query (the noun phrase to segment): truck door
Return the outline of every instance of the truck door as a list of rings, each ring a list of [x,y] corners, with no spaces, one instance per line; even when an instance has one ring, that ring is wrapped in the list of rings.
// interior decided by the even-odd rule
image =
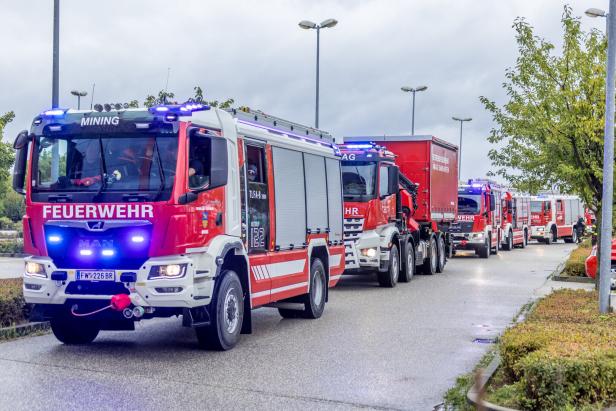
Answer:
[[[564,225],[564,201],[563,199],[559,199],[557,200],[556,201],[556,226],[560,226]]]
[[[244,240],[248,250],[251,269],[251,275],[252,293],[262,296],[271,289],[271,281],[267,267],[270,261],[268,253],[268,246],[270,242],[270,214],[266,156],[264,145],[247,141],[245,145],[244,166],[242,172],[243,200],[242,208],[244,219]],[[258,302],[263,303],[264,298],[260,297]]]
[[[396,196],[391,192],[389,180],[390,175],[389,166],[381,165],[379,171],[379,186],[380,208],[380,214],[378,224],[386,224],[396,218]]]

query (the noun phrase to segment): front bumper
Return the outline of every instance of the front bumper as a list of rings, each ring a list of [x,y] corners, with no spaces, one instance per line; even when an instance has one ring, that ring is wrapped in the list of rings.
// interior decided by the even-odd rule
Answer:
[[[389,261],[389,250],[380,248],[381,238],[375,231],[363,232],[356,240],[345,241],[345,270],[362,269],[384,269],[387,265]],[[362,253],[363,250],[375,250],[370,252],[366,256],[366,252]]]
[[[476,250],[485,246],[485,237],[484,233],[453,233],[451,234],[454,250]]]
[[[531,233],[530,237],[533,239],[543,239],[548,238],[550,231],[544,226],[531,226]]]
[[[43,304],[62,305],[68,300],[109,301],[114,293],[102,294],[101,290],[113,289],[128,293],[134,306],[151,307],[191,308],[209,304],[212,296],[216,271],[216,267],[213,260],[210,269],[201,269],[197,272],[194,259],[188,255],[171,256],[150,258],[137,270],[115,270],[115,283],[89,281],[82,294],[79,285],[84,283],[76,280],[77,269],[57,267],[49,257],[28,257],[24,260],[44,264],[47,277],[34,276],[24,273],[24,280],[23,291],[26,302],[36,304]],[[152,265],[186,264],[187,268],[184,276],[180,278],[158,279],[147,280]],[[133,283],[124,284],[120,282],[120,275],[127,272],[136,273],[137,281]],[[50,278],[53,271],[67,271],[67,281],[54,281]],[[201,264],[204,258],[200,256]]]

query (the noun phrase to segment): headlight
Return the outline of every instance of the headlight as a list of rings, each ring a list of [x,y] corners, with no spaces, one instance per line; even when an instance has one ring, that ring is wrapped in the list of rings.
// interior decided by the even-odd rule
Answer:
[[[471,239],[472,237],[472,239],[483,240],[484,237],[484,233],[473,233]]]
[[[29,261],[25,263],[25,268],[26,274],[33,276],[43,277],[46,278],[47,276],[45,270],[45,266],[42,264]]]
[[[169,265],[164,265],[152,266],[149,274],[148,279],[180,278],[185,276],[187,267],[187,264],[171,264]]]
[[[373,247],[374,248],[365,248],[360,250],[360,253],[364,256],[370,258],[372,258],[376,257],[377,253],[377,249]]]

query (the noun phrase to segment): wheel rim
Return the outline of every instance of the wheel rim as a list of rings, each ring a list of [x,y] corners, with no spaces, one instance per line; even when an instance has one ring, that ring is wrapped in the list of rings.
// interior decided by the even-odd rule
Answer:
[[[392,260],[392,265],[391,270],[392,268],[392,278],[393,282],[396,282],[398,278],[399,274],[399,268],[398,257],[396,253],[392,250],[394,253]]]
[[[313,302],[315,306],[320,306],[323,299],[323,281],[322,274],[320,270],[317,270],[315,274],[313,286]]]
[[[411,278],[413,275],[414,262],[413,253],[410,249],[408,252],[407,261],[407,278]]]
[[[234,293],[233,294],[234,289],[232,288],[227,291],[224,303],[224,319],[227,332],[231,334],[234,333],[237,328],[239,321],[239,304],[238,299]]]
[[[437,257],[436,253],[437,253],[436,247],[436,243],[433,239],[431,246],[432,244],[432,250],[430,258],[431,260],[431,267],[433,271],[436,271],[437,261]]]
[[[510,233],[508,237],[508,244],[509,248],[512,248],[513,244],[512,233]]]
[[[441,266],[444,266],[445,262],[445,256],[444,243],[443,241],[439,241],[439,264],[440,262]]]
[[[572,236],[573,242],[576,242],[577,240],[577,234],[575,230],[574,228]]]

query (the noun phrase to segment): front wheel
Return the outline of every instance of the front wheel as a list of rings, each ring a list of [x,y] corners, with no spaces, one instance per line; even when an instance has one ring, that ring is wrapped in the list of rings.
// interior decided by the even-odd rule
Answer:
[[[507,236],[506,243],[504,249],[508,251],[511,251],[513,248],[513,235],[512,231],[509,231]]]
[[[428,245],[428,256],[424,261],[422,265],[422,273],[428,275],[432,275],[436,273],[438,262],[438,257],[437,244],[436,240],[434,236],[432,236]]]
[[[528,244],[528,234],[527,230],[524,230],[523,233],[523,240],[521,244],[521,248],[526,248]]]
[[[382,272],[378,272],[378,281],[380,286],[383,287],[393,288],[397,284],[400,272],[399,256],[397,247],[394,243],[390,249],[389,255],[390,254],[388,271]]]
[[[488,236],[483,247],[480,249],[478,253],[480,258],[485,259],[489,258],[491,251],[491,238],[492,237]]]
[[[213,311],[211,314],[211,324],[208,326],[195,328],[195,329],[200,348],[222,351],[228,350],[232,348],[238,343],[242,326],[244,312],[243,293],[241,284],[239,278],[235,272],[230,270],[223,271],[220,285],[212,302]]]
[[[55,315],[50,322],[51,328],[54,335],[59,341],[67,345],[84,345],[93,342],[97,336],[100,330],[96,322],[79,318],[71,317],[69,314]]]

